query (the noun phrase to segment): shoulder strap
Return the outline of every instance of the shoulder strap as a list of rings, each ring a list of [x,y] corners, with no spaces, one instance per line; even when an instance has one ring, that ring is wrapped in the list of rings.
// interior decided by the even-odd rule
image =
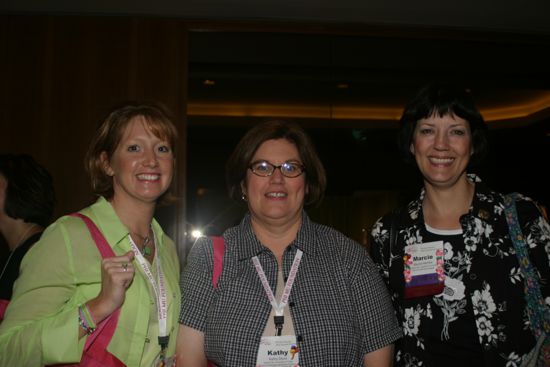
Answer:
[[[402,211],[401,207],[398,207],[393,210],[391,218],[390,232],[389,235],[389,251],[390,257],[394,250],[397,239],[398,231],[398,227],[400,222],[400,218],[401,212]]]
[[[213,267],[212,284],[214,288],[218,288],[217,287],[218,280],[221,275],[223,267],[223,258],[225,247],[224,237],[219,236],[211,236],[213,247]],[[213,362],[208,361],[207,367],[217,367]]]
[[[516,204],[517,193],[512,193],[505,196],[505,214],[508,225],[509,235],[514,247],[519,264],[523,275],[524,281],[525,298],[527,305],[529,319],[533,333],[538,337],[546,331],[550,333],[550,327],[547,306],[546,306],[540,290],[540,279],[529,258],[528,250],[528,246],[524,238],[518,219]]]
[[[84,348],[85,353],[83,355],[79,366],[88,366],[92,367],[99,366],[124,367],[125,365],[113,355],[106,350],[114,334],[118,321],[120,313],[120,307],[104,320],[97,325],[96,331],[87,337]],[[92,220],[84,214],[78,213],[72,213],[71,216],[77,217],[82,219],[86,225],[102,257],[103,258],[116,256],[112,249],[101,232]]]
[[[213,263],[213,267],[212,284],[214,288],[218,288],[217,287],[218,280],[222,272],[223,266],[223,258],[225,247],[224,238],[220,236],[212,236],[211,238],[213,245],[213,256],[214,258]]]

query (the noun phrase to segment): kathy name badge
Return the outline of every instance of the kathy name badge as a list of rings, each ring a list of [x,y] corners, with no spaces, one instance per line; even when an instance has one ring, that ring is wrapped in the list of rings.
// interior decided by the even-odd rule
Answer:
[[[445,275],[444,270],[444,248],[443,241],[434,241],[425,243],[406,246],[403,259],[404,263],[404,278],[405,282],[404,299],[439,294],[443,292],[444,288]]]
[[[256,367],[299,367],[299,349],[294,335],[289,335],[287,336],[278,336],[262,337],[259,348],[257,358]]]

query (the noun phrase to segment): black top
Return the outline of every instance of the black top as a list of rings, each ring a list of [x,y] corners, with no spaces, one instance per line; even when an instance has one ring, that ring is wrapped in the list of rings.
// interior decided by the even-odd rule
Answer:
[[[0,269],[4,269],[0,279],[0,299],[8,300],[11,299],[12,293],[13,285],[19,274],[19,269],[22,259],[32,245],[40,239],[42,232],[39,232],[32,235],[12,252],[10,254],[4,261],[2,261]]]
[[[423,319],[423,336],[429,365],[450,367],[459,366],[466,366],[470,367],[481,366],[483,360],[482,347],[479,340],[472,304],[470,297],[464,297],[460,302],[460,307],[456,307],[456,312],[460,314],[460,322],[448,322],[448,332],[453,338],[445,338],[441,325],[445,324],[445,318],[454,319],[452,307],[447,308],[442,306],[443,300],[440,305],[432,304],[431,318]],[[457,254],[466,250],[462,234],[435,234],[428,229],[423,237],[425,243],[442,240],[445,246],[447,261],[454,265],[448,258],[450,254]],[[414,308],[418,305],[426,305],[433,301],[433,296],[403,300],[404,308]],[[464,290],[465,296],[473,292],[466,286]],[[450,313],[446,314],[447,309]]]

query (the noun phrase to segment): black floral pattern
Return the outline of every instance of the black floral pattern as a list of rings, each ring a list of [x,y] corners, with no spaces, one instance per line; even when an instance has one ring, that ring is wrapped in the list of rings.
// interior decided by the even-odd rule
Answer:
[[[534,345],[535,340],[529,328],[523,289],[523,278],[508,231],[503,211],[504,205],[503,195],[486,188],[478,177],[469,174],[469,179],[476,183],[476,191],[469,212],[461,217],[462,233],[451,237],[428,232],[424,223],[422,211],[423,189],[418,199],[407,205],[406,210],[401,210],[398,219],[398,234],[395,247],[390,249],[389,238],[392,213],[377,220],[371,231],[371,254],[390,291],[395,309],[404,331],[404,336],[396,345],[395,366],[436,366],[442,357],[433,357],[434,353],[449,353],[447,366],[460,359],[459,350],[454,350],[453,342],[465,337],[468,332],[473,332],[474,338],[466,343],[478,343],[480,360],[470,366],[519,366],[523,358]],[[435,239],[444,240],[446,287],[453,290],[439,295],[421,297],[413,299],[403,299],[403,258],[405,246]],[[517,203],[520,224],[529,247],[530,258],[541,277],[541,290],[548,306],[550,302],[550,287],[547,280],[550,274],[550,226],[531,199],[521,196]]]

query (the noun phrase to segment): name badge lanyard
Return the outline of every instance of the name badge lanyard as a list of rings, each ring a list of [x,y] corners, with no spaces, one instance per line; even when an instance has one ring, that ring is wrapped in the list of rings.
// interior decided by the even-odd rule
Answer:
[[[268,281],[264,271],[257,256],[253,257],[252,260],[265,292],[270,303],[275,313],[274,319],[275,327],[277,331],[277,335],[280,337],[284,322],[284,309],[287,305],[288,301],[293,285],[299,267],[303,252],[298,249],[293,261],[292,265],[280,302],[277,302]]]
[[[157,241],[155,233],[153,231],[156,259],[156,264],[158,279],[158,283],[157,283],[148,263],[141,253],[141,252],[134,242],[130,235],[128,236],[132,249],[139,264],[146,276],[154,291],[155,295],[159,328],[159,333],[158,342],[161,348],[162,355],[168,344],[169,338],[167,331],[167,299],[164,275],[162,271],[160,258],[157,245]]]

